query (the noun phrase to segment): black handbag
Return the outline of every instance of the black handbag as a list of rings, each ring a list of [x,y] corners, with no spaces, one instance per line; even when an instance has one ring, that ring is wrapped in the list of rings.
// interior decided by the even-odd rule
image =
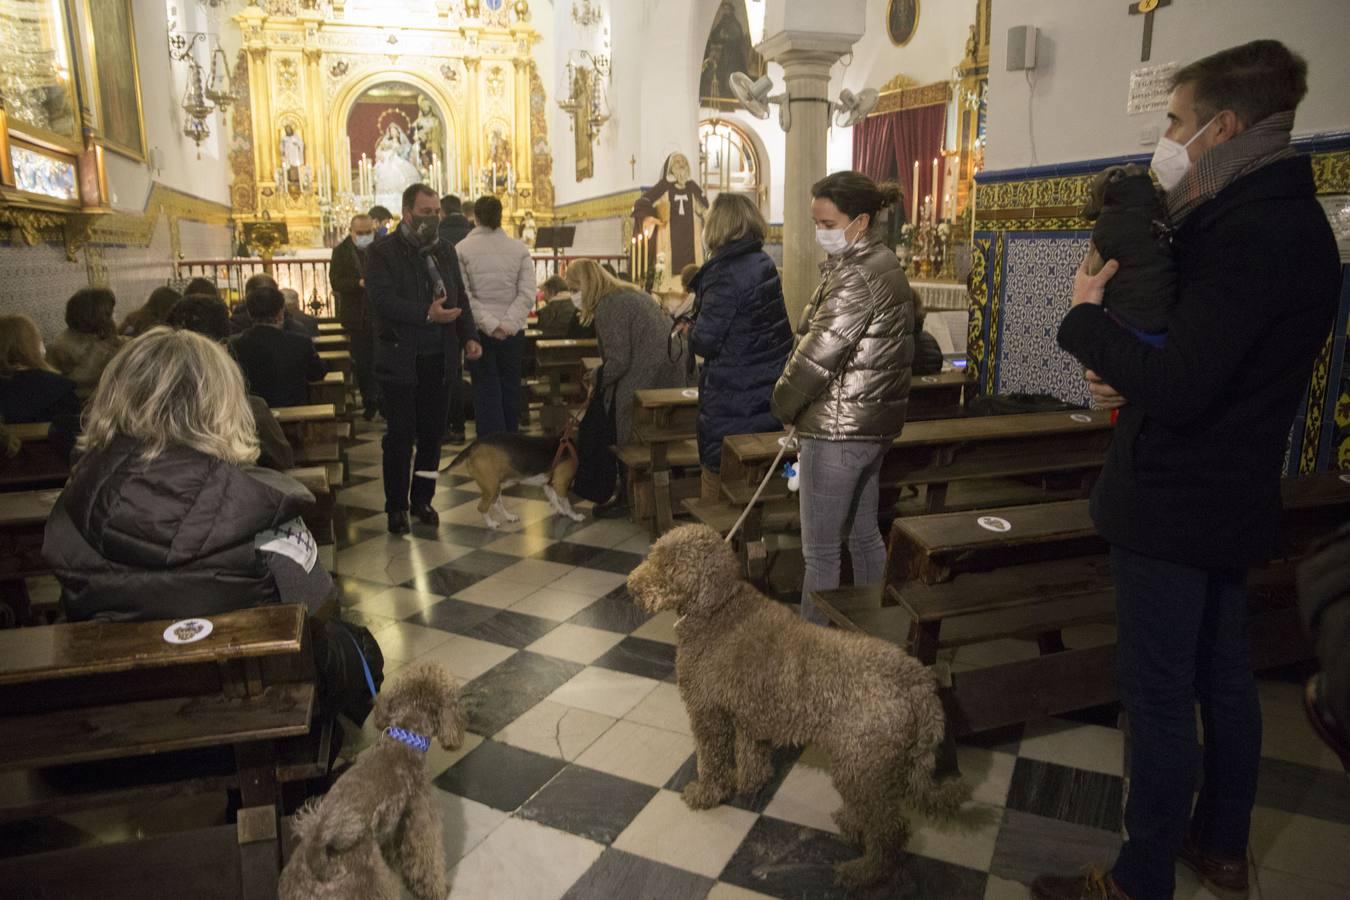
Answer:
[[[617,430],[614,405],[605,401],[603,366],[595,371],[595,386],[586,410],[577,428],[574,440],[578,457],[578,467],[571,490],[579,497],[600,504],[608,502],[613,496],[618,473],[618,461],[612,449],[617,442]]]

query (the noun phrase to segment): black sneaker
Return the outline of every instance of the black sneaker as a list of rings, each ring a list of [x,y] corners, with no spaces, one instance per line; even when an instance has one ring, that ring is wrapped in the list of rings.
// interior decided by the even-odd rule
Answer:
[[[411,510],[412,515],[418,519],[422,524],[432,526],[438,526],[440,523],[438,512],[428,504],[414,504]]]
[[[407,534],[411,531],[408,514],[406,511],[388,512],[388,531],[392,534]]]

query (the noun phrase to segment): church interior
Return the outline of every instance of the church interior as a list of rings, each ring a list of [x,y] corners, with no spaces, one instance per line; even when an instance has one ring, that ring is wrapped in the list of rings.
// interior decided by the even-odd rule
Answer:
[[[494,900],[1137,897],[1314,900],[1350,897],[1350,726],[1327,709],[1350,660],[1350,560],[1317,568],[1321,543],[1350,522],[1350,9],[1335,0],[0,0],[0,395],[0,700],[0,897],[443,897]],[[1212,456],[1190,448],[1218,413],[1179,423],[1130,396],[1149,381],[1111,380],[1124,407],[1103,403],[1069,323],[1140,331],[1081,296],[1097,231],[1084,213],[1109,166],[1143,173],[1170,146],[1208,174],[1194,153],[1239,114],[1218,112],[1176,142],[1172,113],[1190,63],[1250,41],[1279,41],[1306,62],[1307,92],[1264,173],[1298,161],[1301,192],[1227,261],[1256,271],[1314,258],[1288,239],[1290,209],[1312,210],[1318,276],[1232,310],[1187,358],[1183,346],[1201,210],[1163,229],[1181,272],[1172,331],[1146,352],[1157,379],[1214,365],[1209,382],[1284,363],[1256,350],[1220,365],[1248,310],[1324,298],[1297,369],[1259,376],[1283,447],[1261,491],[1191,533],[1278,518],[1282,543],[1244,581],[1242,648],[1258,707],[1247,845],[1235,858],[1181,857],[1147,890],[1138,863],[1154,733],[1126,695],[1134,653],[1113,586],[1119,540],[1102,519],[1103,491],[1128,482],[1135,516],[1193,516],[1185,489],[1156,510],[1147,476],[1107,478],[1120,459],[1174,439],[1172,462],[1236,498],[1249,496],[1238,431]],[[148,345],[196,330],[249,394],[250,461],[269,454],[265,417],[289,461],[253,482],[231,448],[203,469],[151,478],[175,440],[115,469],[104,457],[175,390],[167,374],[140,394],[108,382],[159,367]],[[832,441],[781,415],[783,391],[808,349],[845,338],[847,284],[873,298],[887,278],[906,286],[887,366],[903,375],[900,421],[865,462],[837,413]],[[869,481],[885,557],[872,568],[851,514],[833,536],[834,581],[817,591],[809,494],[843,470]],[[774,301],[774,324],[740,318],[707,344],[705,298],[727,290],[727,210],[740,210]],[[300,344],[299,400],[274,398],[238,343],[270,327],[273,293],[280,332]],[[35,368],[73,380],[71,407],[24,415],[39,399],[17,376]],[[278,497],[300,492],[229,549],[223,536],[258,488]],[[761,617],[721,627],[700,604],[737,590],[758,591]],[[761,425],[707,433],[722,403],[762,394]],[[181,395],[217,428],[229,417],[199,364]],[[822,184],[849,170],[883,197],[861,214]],[[324,583],[322,598],[288,601],[277,554]],[[887,320],[868,310],[838,358],[853,367]],[[323,715],[338,657],[361,712]],[[717,375],[717,345],[760,355],[776,339],[767,382],[762,361]],[[1211,774],[1214,716],[1196,706],[1196,768]],[[899,770],[923,769],[933,783],[889,807]],[[219,337],[193,324],[192,301],[235,318]],[[96,341],[78,320],[83,297],[114,320]],[[1310,615],[1311,593],[1335,581],[1341,606]],[[545,330],[557,295],[577,306],[565,331]],[[1084,879],[1083,893],[1044,893],[1044,874]],[[581,486],[602,454],[605,498],[592,500]],[[886,274],[835,275],[861,252]],[[922,791],[961,784],[965,793],[945,806]],[[182,524],[172,494],[202,490]],[[855,383],[831,374],[813,405]],[[617,320],[611,289],[639,299]],[[1161,395],[1212,390],[1176,380]],[[808,594],[820,620],[797,616]]]

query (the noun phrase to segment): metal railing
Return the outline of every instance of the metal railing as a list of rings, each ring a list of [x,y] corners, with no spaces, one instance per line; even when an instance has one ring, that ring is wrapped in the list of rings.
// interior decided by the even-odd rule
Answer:
[[[213,282],[226,302],[232,304],[244,298],[244,284],[255,274],[271,274],[281,288],[292,288],[300,295],[302,304],[314,315],[323,318],[337,316],[336,299],[331,288],[329,277],[330,259],[324,258],[280,257],[267,262],[258,258],[239,257],[227,259],[203,259],[181,260],[177,263],[176,272],[179,287],[194,278],[203,277]],[[590,259],[602,264],[607,263],[617,271],[627,273],[628,257],[621,255],[559,255],[536,253],[532,255],[535,268],[536,283],[541,283],[551,275],[564,273],[570,263],[583,259]]]

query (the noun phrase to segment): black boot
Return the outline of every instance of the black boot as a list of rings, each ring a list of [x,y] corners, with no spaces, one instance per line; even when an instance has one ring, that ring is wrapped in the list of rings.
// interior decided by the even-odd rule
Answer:
[[[398,511],[388,513],[388,531],[392,534],[408,534],[411,530],[407,511]]]
[[[425,525],[436,526],[440,524],[439,516],[436,510],[428,504],[414,504],[411,509],[412,515]]]

